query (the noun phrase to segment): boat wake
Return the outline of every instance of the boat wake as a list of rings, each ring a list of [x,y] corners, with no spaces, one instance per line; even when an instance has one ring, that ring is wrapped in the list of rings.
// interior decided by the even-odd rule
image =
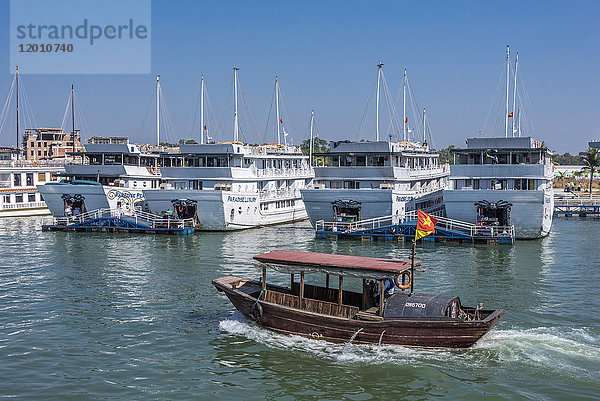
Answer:
[[[434,348],[419,348],[390,345],[371,345],[348,343],[336,344],[295,335],[281,334],[248,321],[241,313],[236,312],[228,319],[220,322],[220,329],[232,335],[241,336],[271,348],[299,351],[338,363],[414,365],[433,366],[442,368],[451,360],[456,365],[464,367],[466,371],[492,365],[527,370],[550,376],[558,374],[595,380],[600,380],[600,332],[592,333],[592,328],[545,328],[493,330],[471,348],[458,350]]]

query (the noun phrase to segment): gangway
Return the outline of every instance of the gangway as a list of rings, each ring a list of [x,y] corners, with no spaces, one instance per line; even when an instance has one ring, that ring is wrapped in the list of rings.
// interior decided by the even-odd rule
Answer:
[[[52,224],[44,224],[41,228],[45,231],[66,231],[109,232],[123,232],[146,233],[156,234],[160,233],[167,234],[192,234],[200,225],[194,218],[184,219],[164,218],[154,214],[141,211],[128,212],[118,209],[102,208],[74,216],[62,217],[57,217],[52,219]]]
[[[415,237],[417,221],[417,211],[409,211],[404,216],[392,215],[353,222],[326,222],[322,220],[317,221],[315,225],[316,237],[332,239],[349,238],[359,238],[365,240],[375,240],[379,239],[403,241],[410,240]],[[497,244],[514,244],[515,235],[513,226],[484,226],[451,219],[440,216],[435,216],[438,221],[435,228],[435,233],[423,238],[424,241],[463,242]]]
[[[600,198],[596,197],[591,198],[577,197],[578,198],[560,199],[555,198],[554,209],[554,217],[558,217],[560,216],[571,217],[577,215],[581,217],[591,216],[596,217],[600,217]]]

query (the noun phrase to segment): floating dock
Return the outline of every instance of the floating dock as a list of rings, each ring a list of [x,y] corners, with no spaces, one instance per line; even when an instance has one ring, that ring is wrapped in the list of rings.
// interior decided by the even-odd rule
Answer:
[[[410,211],[402,218],[393,215],[354,222],[325,222],[321,220],[316,222],[316,237],[324,239],[337,239],[352,238],[370,241],[374,240],[395,241],[410,241],[415,237],[417,221],[417,211]],[[433,242],[464,243],[505,244],[514,244],[515,239],[514,226],[483,226],[436,216],[438,220],[435,229],[435,233],[424,237],[422,241]]]
[[[120,210],[104,209],[99,209],[79,215],[61,218],[54,218],[52,224],[46,224],[41,227],[43,231],[99,232],[120,232],[154,234],[171,234],[182,235],[193,234],[198,225],[195,219],[173,219],[165,218],[149,213],[137,211],[130,213],[124,212]]]
[[[576,216],[585,217],[589,216],[594,217],[600,217],[600,198],[577,198],[575,199],[556,199],[554,206],[554,217],[562,217],[560,216],[569,217]]]

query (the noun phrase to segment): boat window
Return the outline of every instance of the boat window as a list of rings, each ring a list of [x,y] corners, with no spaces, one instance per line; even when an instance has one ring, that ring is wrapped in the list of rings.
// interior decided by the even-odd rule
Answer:
[[[35,202],[36,200],[36,198],[35,193],[31,193],[27,195],[28,202]]]
[[[45,182],[46,180],[46,174],[44,173],[38,173],[38,182]]]
[[[23,201],[23,196],[22,194],[19,194],[15,195],[15,202],[18,203],[22,203]]]
[[[11,196],[9,195],[3,195],[3,203],[11,203]]]
[[[26,173],[26,186],[33,186],[33,173]]]
[[[230,220],[233,221],[235,216],[235,210],[233,209],[231,209],[230,214]]]
[[[16,187],[21,186],[21,174],[19,173],[15,173],[14,176],[14,186]]]

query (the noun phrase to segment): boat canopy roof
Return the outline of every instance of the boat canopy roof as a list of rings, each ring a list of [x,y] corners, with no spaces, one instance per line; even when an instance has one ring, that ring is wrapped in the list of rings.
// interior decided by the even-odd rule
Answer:
[[[405,260],[341,255],[337,255],[309,252],[289,250],[278,250],[255,256],[254,259],[273,268],[278,271],[290,274],[303,271],[308,273],[313,272],[329,273],[337,275],[373,279],[383,279],[392,277],[402,272],[410,269],[411,265],[410,261]],[[415,260],[415,266],[421,263]]]

